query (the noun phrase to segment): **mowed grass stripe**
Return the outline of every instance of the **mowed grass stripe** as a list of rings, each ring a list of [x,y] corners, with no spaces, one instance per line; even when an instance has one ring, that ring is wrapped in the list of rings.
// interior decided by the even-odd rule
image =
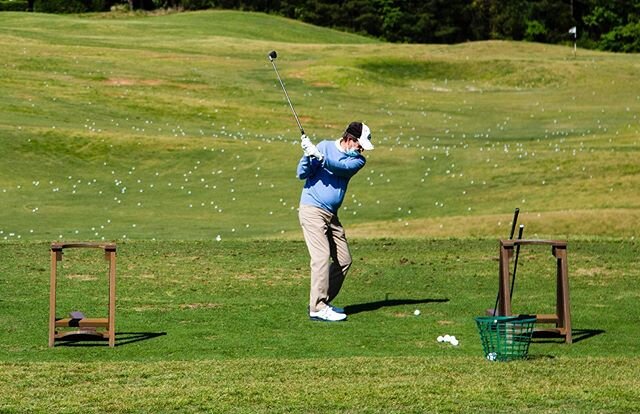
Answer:
[[[51,412],[65,406],[65,412],[157,412],[304,413],[342,412],[369,413],[467,412],[534,412],[557,413],[599,412],[603,413],[632,412],[640,410],[637,374],[640,364],[637,358],[540,359],[535,361],[498,364],[472,358],[443,356],[438,358],[342,358],[212,361],[133,363],[98,363],[90,362],[2,364],[2,401],[0,405],[4,412]]]

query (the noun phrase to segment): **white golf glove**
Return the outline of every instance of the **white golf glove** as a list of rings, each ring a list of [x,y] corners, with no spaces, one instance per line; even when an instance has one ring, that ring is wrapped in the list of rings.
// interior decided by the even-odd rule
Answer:
[[[301,135],[301,146],[303,150],[305,155],[317,158],[320,162],[324,158],[322,154],[306,135]]]
[[[305,154],[305,155],[309,156],[308,149],[314,146],[313,145],[312,143],[306,134],[301,136],[301,146]]]

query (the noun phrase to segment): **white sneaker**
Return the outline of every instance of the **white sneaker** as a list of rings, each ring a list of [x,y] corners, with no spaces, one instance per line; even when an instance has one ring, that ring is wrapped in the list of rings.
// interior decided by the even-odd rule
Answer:
[[[332,308],[334,312],[342,314],[345,314],[345,312],[344,308],[339,307],[332,305],[334,304],[329,303],[328,306]]]
[[[330,306],[326,306],[319,311],[315,312],[308,312],[311,320],[331,322],[343,321],[346,320],[347,316],[346,314],[338,313],[333,310]]]

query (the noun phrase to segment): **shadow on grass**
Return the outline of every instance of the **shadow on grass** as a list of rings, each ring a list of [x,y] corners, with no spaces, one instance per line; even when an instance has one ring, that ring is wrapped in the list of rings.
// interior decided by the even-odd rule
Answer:
[[[526,359],[526,360],[533,361],[548,360],[552,360],[556,358],[555,356],[549,355],[542,355],[544,354],[539,355],[535,355],[529,354]]]
[[[98,338],[94,335],[88,334],[78,334],[74,335],[69,335],[57,340],[55,346],[78,347],[95,347],[108,346],[108,342],[106,339]],[[157,337],[166,335],[166,332],[116,332],[116,341],[115,346],[117,347],[155,338]]]
[[[549,343],[564,342],[564,336],[551,332],[540,331],[538,332],[534,332],[532,336],[532,342],[539,343]],[[572,341],[574,344],[601,334],[605,333],[606,331],[599,329],[572,329]]]
[[[410,305],[430,303],[441,303],[448,302],[450,299],[386,299],[380,301],[358,304],[345,306],[344,310],[347,315],[357,314],[363,312],[368,312],[378,310],[385,307],[389,307],[405,305]]]

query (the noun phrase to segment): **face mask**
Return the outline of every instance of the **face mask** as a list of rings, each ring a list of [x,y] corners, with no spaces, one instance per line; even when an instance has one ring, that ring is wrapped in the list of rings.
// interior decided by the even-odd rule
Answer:
[[[351,157],[356,157],[361,154],[357,151],[358,150],[353,149],[345,151],[345,154]]]

